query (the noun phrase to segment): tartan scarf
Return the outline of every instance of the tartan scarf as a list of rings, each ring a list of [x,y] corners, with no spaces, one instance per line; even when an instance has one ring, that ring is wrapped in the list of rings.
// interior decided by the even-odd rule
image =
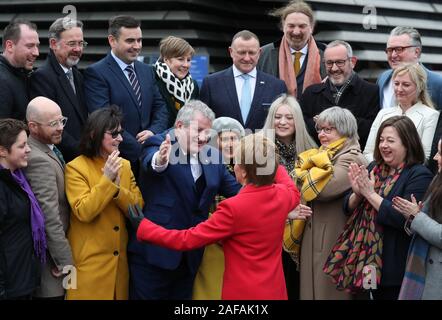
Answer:
[[[382,264],[382,252],[383,248],[382,227],[376,224],[377,211],[373,207],[366,199],[363,199],[360,204],[356,207],[346,224],[344,230],[338,238],[323,268],[324,273],[331,277],[338,290],[344,290],[351,293],[355,293],[359,292],[363,289],[364,273],[364,267],[371,265],[376,268],[376,281],[378,285],[380,284]],[[375,180],[374,191],[383,198],[387,196],[400,176],[404,167],[403,163],[396,169],[392,175],[389,175],[390,167],[383,165],[376,165],[373,169]]]
[[[179,102],[179,105],[183,105],[188,102],[191,98],[192,94],[194,90],[194,85],[193,80],[189,72],[186,77],[180,80],[174,75],[167,64],[159,60],[158,59],[154,66],[156,73],[161,80],[166,84],[167,91]],[[177,111],[179,108],[177,106]]]
[[[298,156],[295,169],[289,174],[293,179],[302,182],[302,186],[301,193],[303,202],[310,201],[316,198],[331,178],[333,173],[333,167],[331,160],[336,153],[341,150],[348,138],[342,138],[330,144],[328,147],[321,146],[319,149],[313,149],[305,151]],[[305,220],[296,220],[288,219],[284,228],[283,243],[283,248],[291,257],[299,269],[299,263],[301,243],[305,226]]]
[[[280,79],[285,82],[290,95],[297,96],[297,83],[293,65],[293,61],[292,54],[285,34],[282,38],[278,54],[279,74]],[[304,72],[305,72],[303,90],[304,90],[311,85],[322,82],[320,70],[320,59],[321,61],[319,50],[312,35],[308,42],[308,54],[307,65]]]
[[[297,177],[298,181],[302,183],[301,191],[302,199],[308,202],[314,200],[317,196],[327,184],[332,177],[333,173],[333,165],[331,160],[338,151],[341,150],[348,138],[343,137],[327,146],[322,146],[318,149],[312,149],[302,152],[298,157],[295,169],[295,176]]]
[[[428,242],[422,238],[419,234],[415,233],[410,244],[404,277],[401,288],[398,300],[421,300],[425,285],[426,265],[426,261],[430,246]],[[428,210],[428,202],[426,202],[420,214],[426,214]]]

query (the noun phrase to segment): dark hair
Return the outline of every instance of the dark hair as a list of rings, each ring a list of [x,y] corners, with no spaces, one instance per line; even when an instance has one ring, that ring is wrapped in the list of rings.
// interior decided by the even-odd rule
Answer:
[[[16,43],[19,41],[21,34],[21,25],[25,25],[27,26],[32,30],[38,31],[37,30],[37,25],[27,20],[19,19],[14,19],[4,28],[3,35],[2,44],[3,48],[5,48],[5,44],[7,40],[10,40]]]
[[[234,41],[239,38],[240,38],[247,41],[253,38],[257,40],[259,47],[259,40],[258,36],[254,33],[248,30],[243,30],[238,32],[233,36],[232,40],[231,45],[233,45]]]
[[[132,17],[125,15],[121,15],[113,17],[109,20],[108,36],[109,35],[113,35],[117,40],[120,34],[120,30],[122,27],[129,28],[137,28],[141,26],[141,22]]]
[[[429,213],[428,211],[429,216],[439,223],[442,223],[442,173],[438,172],[432,181],[430,185],[424,198],[429,202]],[[442,136],[438,139],[438,145],[442,140]],[[438,151],[439,153],[439,148]]]
[[[106,131],[111,131],[118,128],[122,121],[123,115],[120,109],[117,105],[111,105],[111,106],[99,109],[90,114],[84,127],[80,141],[80,153],[91,158],[99,156],[103,138]]]
[[[379,150],[380,137],[383,131],[387,127],[391,127],[395,128],[400,138],[402,143],[406,150],[405,166],[408,167],[417,164],[423,164],[425,160],[425,155],[421,141],[419,135],[415,126],[413,122],[408,117],[404,116],[395,116],[383,121],[377,133],[374,152],[374,158],[377,164],[383,164],[384,161]]]
[[[22,121],[14,119],[8,118],[0,119],[0,146],[10,151],[11,146],[15,143],[19,134],[23,131],[27,131],[27,125]]]

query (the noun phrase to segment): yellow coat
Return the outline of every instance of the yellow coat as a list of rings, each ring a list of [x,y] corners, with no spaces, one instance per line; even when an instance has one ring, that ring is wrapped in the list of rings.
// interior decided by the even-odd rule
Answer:
[[[67,300],[89,299],[110,300],[114,299],[123,300],[128,298],[128,284],[129,276],[126,249],[128,238],[125,221],[128,205],[137,203],[143,207],[142,196],[136,183],[128,161],[124,160],[121,171],[119,187],[103,175],[102,169],[105,163],[104,158],[89,158],[85,156],[80,156],[68,163],[65,170],[66,193],[71,209],[70,226],[68,237],[71,246],[77,274],[77,289],[67,290]],[[118,197],[114,197],[118,190]]]

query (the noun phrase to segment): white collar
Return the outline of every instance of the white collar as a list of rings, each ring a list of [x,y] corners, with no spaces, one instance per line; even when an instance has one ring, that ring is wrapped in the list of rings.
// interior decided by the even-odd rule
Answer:
[[[243,74],[234,64],[233,67],[233,72],[234,78],[241,76]],[[257,74],[257,71],[256,66],[253,70],[248,73],[248,75],[254,78],[256,78]]]
[[[308,41],[307,44],[300,50],[296,50],[290,47],[290,50],[292,54],[295,52],[296,52],[300,51],[303,55],[307,55],[308,51]]]
[[[128,64],[123,61],[119,58],[111,51],[111,54],[112,56],[115,60],[121,69],[121,70],[125,71],[125,70],[127,66],[130,66],[134,67],[134,63]]]

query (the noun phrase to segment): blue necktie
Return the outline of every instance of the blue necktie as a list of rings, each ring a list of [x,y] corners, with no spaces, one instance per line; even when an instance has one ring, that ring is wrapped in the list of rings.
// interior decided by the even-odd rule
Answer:
[[[63,167],[65,166],[65,161],[63,156],[60,150],[54,145],[53,150],[53,151],[57,157],[60,161]]]
[[[134,91],[135,96],[136,96],[139,107],[141,107],[141,92],[139,83],[135,72],[133,67],[130,65],[125,68],[125,70],[128,72],[129,78],[130,83]]]
[[[247,118],[247,117],[251,107],[251,100],[252,102],[250,83],[250,78],[251,76],[247,74],[243,74],[240,76],[244,79],[242,88],[240,105],[243,122],[245,125]]]

